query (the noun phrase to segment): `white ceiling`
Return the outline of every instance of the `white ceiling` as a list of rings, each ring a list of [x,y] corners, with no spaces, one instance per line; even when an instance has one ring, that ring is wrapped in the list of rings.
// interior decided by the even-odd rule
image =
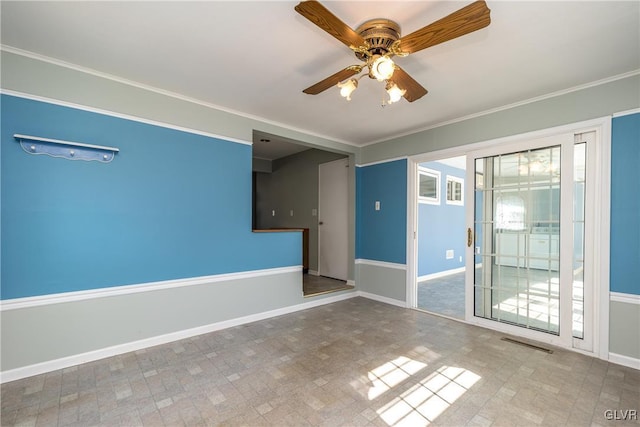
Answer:
[[[290,128],[359,146],[421,130],[441,123],[630,72],[640,70],[640,1],[487,1],[492,21],[489,27],[397,60],[398,64],[430,92],[415,103],[401,102],[382,108],[383,83],[363,78],[350,103],[341,98],[335,88],[314,96],[303,94],[301,90],[358,61],[349,49],[294,11],[295,1],[104,2],[17,2],[1,1],[1,40],[3,45],[21,49],[168,91]],[[397,21],[406,35],[466,5],[472,1],[324,1],[324,5],[353,29],[367,19],[383,17]]]

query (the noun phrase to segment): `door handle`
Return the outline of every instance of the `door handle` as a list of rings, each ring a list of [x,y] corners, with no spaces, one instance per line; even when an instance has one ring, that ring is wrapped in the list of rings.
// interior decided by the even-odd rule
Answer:
[[[468,227],[467,232],[467,247],[471,247],[473,243],[473,233],[470,227],[469,229]]]
[[[320,220],[319,225],[323,225],[323,222],[321,221]]]

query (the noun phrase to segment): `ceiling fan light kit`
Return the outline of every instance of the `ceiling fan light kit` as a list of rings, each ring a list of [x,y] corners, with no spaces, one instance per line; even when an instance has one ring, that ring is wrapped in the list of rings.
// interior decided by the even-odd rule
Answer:
[[[490,12],[484,0],[478,0],[463,8],[406,36],[401,37],[400,26],[393,21],[386,19],[375,19],[366,21],[354,31],[316,0],[301,1],[294,9],[300,14],[354,51],[355,56],[365,64],[350,66],[303,90],[307,94],[316,95],[331,87],[336,86],[340,87],[340,94],[348,100],[357,88],[359,79],[366,75],[373,79],[384,83],[389,99],[382,102],[382,106],[396,102],[403,97],[409,102],[416,101],[429,92],[392,60],[393,56],[403,57],[413,53],[486,27],[490,24]],[[366,67],[369,72],[357,78],[351,78],[361,72]]]
[[[340,82],[336,84],[340,89],[340,95],[346,98],[347,102],[351,100],[351,95],[358,85],[358,80],[356,79],[349,79],[344,82]]]
[[[405,95],[406,91],[405,89],[400,89],[396,84],[391,82],[387,82],[385,89],[389,95],[389,99],[386,103],[393,103],[398,101]]]
[[[375,58],[371,64],[370,69],[370,74],[377,80],[381,82],[387,80],[392,76],[395,69],[395,64],[389,56],[376,56],[371,58]]]

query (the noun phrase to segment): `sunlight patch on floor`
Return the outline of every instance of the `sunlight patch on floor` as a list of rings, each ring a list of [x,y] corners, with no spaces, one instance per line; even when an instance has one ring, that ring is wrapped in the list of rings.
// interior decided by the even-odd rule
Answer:
[[[377,411],[380,417],[390,426],[426,426],[432,422],[447,409],[479,380],[480,376],[464,368],[443,366],[439,369],[397,397]]]
[[[368,391],[368,396],[369,400],[373,400],[426,367],[425,363],[419,362],[403,356],[401,356],[392,361],[386,363],[372,370],[368,374],[368,378],[371,382],[371,386]]]

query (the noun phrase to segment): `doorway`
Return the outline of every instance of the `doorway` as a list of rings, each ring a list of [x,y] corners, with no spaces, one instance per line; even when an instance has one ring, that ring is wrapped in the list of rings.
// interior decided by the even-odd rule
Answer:
[[[608,214],[597,206],[607,206],[609,199],[609,120],[605,118],[421,155],[409,159],[409,175],[416,178],[424,162],[459,156],[467,157],[463,194],[466,224],[463,230],[465,253],[464,317],[449,316],[462,321],[533,340],[589,353],[607,354],[608,272]],[[419,179],[411,179],[409,185],[408,272],[408,305],[419,309],[419,227],[418,210],[420,187]]]
[[[419,163],[417,171],[418,200],[417,207],[417,309],[448,317],[464,320],[465,316],[465,249],[464,230],[466,225],[464,191],[466,175],[466,155]]]
[[[319,200],[318,223],[318,272],[320,276],[336,279],[346,282],[348,273],[348,176],[349,158],[319,164]]]

